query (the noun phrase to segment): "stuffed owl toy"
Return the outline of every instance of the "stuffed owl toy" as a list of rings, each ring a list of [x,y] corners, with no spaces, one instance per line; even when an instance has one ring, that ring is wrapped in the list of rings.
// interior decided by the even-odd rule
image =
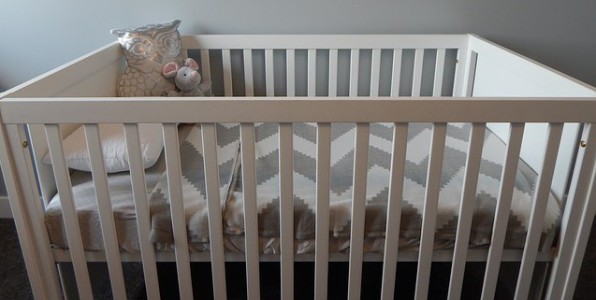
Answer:
[[[124,52],[127,65],[117,84],[117,90],[118,96],[124,97],[147,96],[167,96],[170,91],[175,91],[175,84],[162,76],[162,69],[165,64],[172,61],[183,63],[186,57],[185,53],[181,50],[181,42],[180,35],[177,29],[180,24],[179,19],[168,23],[153,24],[135,28],[111,30],[111,33],[118,36],[118,40]]]

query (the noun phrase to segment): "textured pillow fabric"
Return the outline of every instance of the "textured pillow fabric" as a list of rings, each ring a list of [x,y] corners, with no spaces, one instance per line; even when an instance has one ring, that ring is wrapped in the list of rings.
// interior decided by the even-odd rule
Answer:
[[[147,96],[167,96],[169,91],[174,91],[175,87],[173,83],[162,76],[162,69],[165,64],[173,61],[182,64],[187,55],[181,49],[181,41],[179,33],[177,29],[180,23],[179,19],[168,23],[153,24],[135,28],[111,30],[111,33],[117,35],[120,43],[125,55],[127,66],[122,75],[119,79],[117,87],[118,96],[124,97]]]
[[[123,124],[100,124],[99,127],[105,168],[107,173],[112,173],[126,171],[130,170]],[[81,126],[66,138],[63,143],[65,158],[68,168],[84,171],[91,171],[91,163],[85,139],[84,128]],[[148,168],[154,165],[157,161],[164,147],[162,137],[161,124],[139,124],[139,137],[140,139],[142,160],[144,168]],[[43,162],[47,164],[51,164],[51,159],[49,153],[44,158]]]

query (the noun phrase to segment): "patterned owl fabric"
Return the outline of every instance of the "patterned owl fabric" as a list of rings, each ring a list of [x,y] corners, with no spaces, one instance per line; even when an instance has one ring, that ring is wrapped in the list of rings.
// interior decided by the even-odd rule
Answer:
[[[152,96],[167,96],[169,92],[175,90],[174,83],[162,76],[162,69],[165,64],[173,61],[179,64],[183,63],[186,56],[185,52],[181,48],[181,42],[180,35],[177,29],[180,24],[179,19],[168,23],[153,24],[140,27],[125,29],[116,29],[111,31],[111,33],[117,35],[126,59],[127,65],[117,84],[117,92],[119,97]]]

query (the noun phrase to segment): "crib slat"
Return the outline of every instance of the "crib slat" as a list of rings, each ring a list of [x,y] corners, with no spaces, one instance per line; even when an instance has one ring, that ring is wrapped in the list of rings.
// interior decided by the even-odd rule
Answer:
[[[328,123],[317,123],[317,145],[316,188],[316,213],[315,256],[315,292],[314,299],[326,299],[327,295],[329,248],[329,218],[330,210],[329,206],[330,194],[330,164],[331,160],[330,149],[330,141],[331,125]]]
[[[359,49],[352,49],[351,51],[350,66],[350,82],[349,95],[350,97],[354,97],[358,96],[358,90],[359,68],[359,57],[360,53]]]
[[[519,157],[524,128],[525,123],[512,123],[510,127],[509,140],[506,152],[504,165],[502,173],[501,182],[493,226],[493,231],[487,261],[481,299],[491,299],[494,297],[501,261],[503,251],[503,247],[509,215],[511,202]]]
[[[217,154],[216,125],[212,123],[201,124],[202,139],[203,143],[203,161],[205,173],[205,182],[207,205],[208,205],[210,241],[210,251],[212,275],[212,280],[214,299],[227,299],[226,290],[225,263],[224,254],[223,227],[222,223],[221,202],[219,188],[219,178]]]
[[[381,54],[381,49],[373,49],[372,52],[371,73],[370,90],[370,96],[377,97],[379,94],[379,82],[380,76]]]
[[[429,283],[435,232],[437,214],[437,210],[441,181],[441,170],[442,170],[447,123],[434,123],[433,128],[427,178],[427,182],[421,233],[420,246],[416,282],[415,299],[426,299],[428,294]]]
[[[358,123],[356,129],[355,152],[353,178],[353,194],[350,241],[348,295],[348,299],[359,299],[362,279],[363,248],[364,230],[367,179],[368,163],[369,131],[370,125],[367,123]]]
[[[328,93],[329,97],[333,97],[337,96],[337,92],[338,60],[338,50],[336,49],[330,49],[329,52],[329,84],[328,89],[329,87]]]
[[[433,96],[435,97],[439,97],[442,95],[443,73],[444,75],[445,58],[446,50],[444,49],[437,49],[435,69],[435,72],[433,88]]]
[[[293,193],[293,129],[291,123],[281,123],[279,126],[279,153],[280,195],[280,230],[281,234],[280,239],[281,256],[280,260],[281,270],[281,299],[293,299],[294,293],[294,234],[294,207],[293,202],[294,198]]]
[[[80,297],[84,299],[92,299],[93,295],[91,285],[80,228],[72,191],[72,186],[64,155],[62,143],[62,138],[58,124],[47,124],[45,127],[49,149],[58,191],[62,205],[64,224],[66,224],[66,233],[74,270],[77,280],[77,286]]]
[[[231,50],[227,49],[223,49],[225,50],[222,50],[223,70],[224,95],[227,96],[233,96],[232,75]]]
[[[308,52],[308,81],[307,79],[308,85],[308,96],[311,97],[316,96],[316,58],[317,53],[316,49],[309,49]]]
[[[400,49],[394,49],[393,54],[392,73],[391,96],[395,97],[399,96],[400,89],[401,75],[402,51],[401,49]]]
[[[414,67],[413,72],[412,95],[414,97],[419,97],[421,92],[422,73],[424,56],[424,49],[416,49],[415,52]]]
[[[122,268],[122,264],[111,202],[106,173],[104,165],[102,148],[99,136],[99,130],[97,124],[85,124],[84,129],[90,157],[92,174],[99,213],[104,245],[112,291],[112,296],[116,299],[126,299],[126,291]]]
[[[293,49],[288,49],[286,52],[286,67],[287,77],[286,82],[287,96],[295,96],[295,50]]]
[[[211,74],[210,59],[209,50],[205,49],[201,49],[200,51],[201,59],[201,68],[200,72],[202,77],[202,81],[205,82],[211,82]]]
[[[254,125],[250,123],[242,123],[240,128],[241,134],[241,153],[242,175],[242,183],[244,202],[245,247],[246,263],[246,270],[248,299],[260,299],[259,269],[258,218],[257,206],[256,189],[255,146],[255,134]]]
[[[383,269],[381,299],[393,299],[394,295],[399,239],[403,187],[405,172],[405,161],[407,145],[407,139],[408,123],[394,123],[391,165],[390,183],[388,201],[388,213],[386,227],[386,237],[383,261]]]
[[[254,95],[254,88],[253,69],[252,50],[248,49],[243,50],[244,66],[244,75],[245,91],[245,95],[249,97],[255,96]]]
[[[462,286],[464,278],[465,267],[472,221],[473,211],[475,206],[476,192],[482,152],[486,127],[486,123],[473,123],[467,153],[466,168],[464,176],[463,191],[459,209],[457,229],[450,279],[448,295],[448,299],[455,300],[460,299]]]
[[[542,170],[537,181],[537,187],[534,196],[530,219],[528,223],[528,232],[526,238],[515,294],[515,299],[527,299],[534,269],[538,249],[546,210],[557,156],[563,128],[563,124],[559,123],[549,124],[548,133],[548,137]]]
[[[193,299],[193,294],[190,267],[190,261],[188,247],[187,233],[182,190],[179,142],[177,125],[172,123],[163,124],[164,146],[164,153],[166,165],[166,170],[168,186],[168,195],[170,202],[170,209],[174,242],[179,287],[181,299]]]
[[[274,67],[274,53],[272,49],[266,49],[265,52],[265,60],[266,82],[266,95],[269,96],[274,96],[275,92],[275,83],[274,78],[275,80]]]
[[[148,299],[155,300],[160,299],[160,295],[159,288],[156,265],[156,258],[153,243],[149,240],[150,232],[150,220],[148,203],[145,180],[145,174],[142,160],[138,124],[124,124],[128,157],[129,161],[134,204],[135,202],[135,212],[137,219],[137,226],[145,283],[146,292]]]

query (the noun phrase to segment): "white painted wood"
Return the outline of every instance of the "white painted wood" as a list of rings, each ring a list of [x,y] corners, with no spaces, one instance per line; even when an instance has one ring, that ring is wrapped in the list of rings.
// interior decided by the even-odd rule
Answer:
[[[247,49],[243,50],[244,74],[245,94],[248,98],[254,96],[254,89],[253,68],[252,51],[250,50],[245,50]]]
[[[149,240],[151,223],[149,213],[148,200],[145,183],[145,174],[142,159],[140,154],[141,152],[138,125],[129,123],[124,125],[127,149],[131,174],[131,182],[137,220],[137,226],[145,284],[146,293],[149,300],[160,300],[160,296],[156,264],[156,258],[153,243]]]
[[[392,64],[391,97],[398,97],[399,95],[401,79],[401,70],[402,56],[403,54],[401,49],[394,49],[393,52],[393,60]]]
[[[53,165],[54,172],[61,201],[65,228],[74,269],[77,279],[77,285],[79,296],[83,298],[91,299],[93,296],[86,259],[85,258],[83,245],[76,209],[74,202],[70,177],[64,156],[62,144],[62,138],[58,124],[47,124],[45,127],[49,146],[50,154]]]
[[[413,71],[412,94],[413,97],[419,97],[421,92],[422,76],[423,65],[424,55],[424,49],[416,49],[415,51],[414,66]]]
[[[317,75],[316,77],[317,69],[316,67],[317,63],[317,50],[315,49],[309,49],[308,52],[308,57],[307,61],[308,67],[307,73],[308,73],[307,83],[308,95],[310,97],[315,97],[316,95],[316,89]]]
[[[181,175],[179,142],[177,124],[168,123],[163,125],[164,153],[168,186],[168,194],[170,206],[176,260],[178,279],[178,285],[181,299],[193,299],[193,295],[187,234],[186,219],[184,209]]]
[[[442,96],[442,89],[444,77],[445,60],[446,50],[444,49],[437,49],[435,68],[434,80],[433,87],[433,96],[438,97]]]
[[[283,123],[279,125],[279,147],[280,205],[280,246],[281,256],[280,260],[281,270],[281,299],[293,299],[294,293],[294,207],[293,203],[294,199],[293,188],[293,129],[291,123]]]
[[[532,207],[524,249],[524,253],[522,259],[519,272],[515,294],[515,299],[527,299],[534,270],[535,261],[544,224],[543,223],[547,206],[557,154],[563,129],[563,124],[558,123],[549,125],[548,141],[547,141],[545,154],[543,160],[543,167],[536,184],[537,187],[533,199]]]
[[[386,227],[386,237],[383,260],[383,271],[382,280],[381,299],[393,299],[395,288],[396,269],[397,265],[400,226],[403,188],[405,173],[405,161],[407,145],[407,139],[408,123],[394,123],[392,150],[391,167],[391,172],[388,201],[388,213]]]
[[[377,97],[379,94],[380,75],[381,55],[381,49],[373,49],[372,51],[371,66],[371,71],[370,92],[370,96]]]
[[[428,171],[427,175],[425,197],[420,242],[415,294],[415,299],[426,299],[428,296],[429,283],[435,232],[437,212],[444,152],[446,135],[447,123],[434,123],[433,128],[430,150]]]
[[[291,97],[295,96],[295,78],[296,74],[295,65],[296,61],[295,60],[295,50],[293,49],[288,49],[286,52],[286,75],[287,77],[286,82],[287,96]]]
[[[329,80],[328,95],[329,97],[333,97],[337,96],[337,91],[338,69],[338,49],[330,49],[329,52]]]
[[[246,260],[247,294],[249,299],[260,299],[259,268],[258,219],[256,191],[255,142],[255,134],[254,125],[250,123],[242,123],[240,128],[241,134],[241,152],[242,174],[242,183],[244,202],[245,253]]]
[[[275,80],[275,75],[274,68],[275,70],[274,61],[274,53],[272,49],[266,49],[265,52],[265,68],[266,74],[265,72],[266,80],[266,95],[269,96],[275,96],[275,83],[274,78]]]
[[[103,153],[97,124],[84,124],[85,136],[91,164],[92,175],[94,183],[95,192],[99,213],[105,251],[112,292],[112,296],[116,299],[125,299],[127,296],[123,273],[118,240],[112,207],[111,200],[103,158]]]
[[[205,176],[205,187],[209,218],[209,228],[210,258],[212,273],[212,282],[214,299],[227,299],[226,286],[225,265],[224,248],[222,215],[221,208],[222,210],[219,188],[219,178],[217,154],[216,124],[210,123],[203,123],[201,127],[203,151],[203,160]]]
[[[224,94],[226,96],[233,96],[232,75],[232,74],[231,51],[229,49],[225,49],[223,50],[222,50],[223,72]]]
[[[473,213],[475,206],[477,185],[484,139],[486,128],[486,124],[482,123],[473,123],[468,147],[466,165],[466,170],[464,176],[464,184],[462,188],[463,191],[459,209],[457,230],[452,263],[449,288],[448,293],[448,299],[453,300],[461,299],[461,292],[464,276],[470,234],[471,230]]]
[[[352,97],[357,97],[358,95],[359,70],[360,53],[359,49],[352,49],[351,51],[350,62],[350,75],[349,96]]]
[[[201,59],[200,72],[202,76],[202,82],[212,82],[211,68],[210,55],[209,50],[203,49],[201,50],[200,51]]]
[[[329,123],[317,123],[317,155],[316,178],[316,214],[315,253],[315,272],[314,276],[315,284],[314,299],[327,299],[328,281],[329,243],[329,217],[330,211],[329,207],[330,193],[330,166],[331,160],[330,149],[331,151],[330,142],[331,127]]]
[[[519,155],[525,123],[511,123],[510,130],[509,139],[505,156],[500,183],[501,181],[493,225],[493,229],[485,273],[481,298],[484,299],[492,299],[494,296],[500,268],[507,225],[510,213],[510,207],[519,159]]]
[[[368,153],[370,125],[367,123],[358,123],[356,126],[356,133],[354,163],[353,180],[352,209],[350,239],[349,273],[348,284],[348,299],[360,299],[361,295],[362,269],[363,255],[365,210],[366,204],[366,190],[368,167]]]
[[[476,52],[470,51],[466,56],[465,70],[464,72],[463,79],[461,84],[463,85],[461,92],[462,92],[461,96],[468,97],[474,95],[474,86],[476,82],[476,75],[478,55]]]

